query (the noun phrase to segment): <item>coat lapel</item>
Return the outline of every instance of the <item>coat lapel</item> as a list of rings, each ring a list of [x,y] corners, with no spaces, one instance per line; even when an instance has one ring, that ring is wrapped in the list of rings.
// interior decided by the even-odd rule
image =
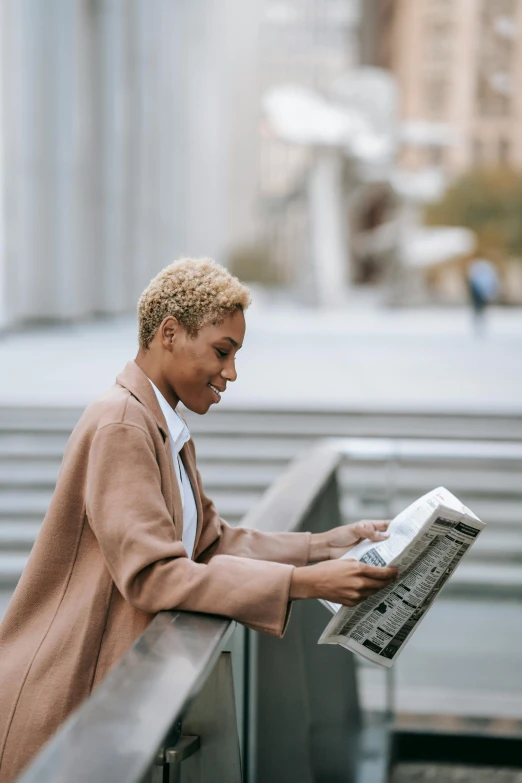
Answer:
[[[170,484],[171,492],[169,512],[173,519],[173,523],[179,538],[181,541],[183,528],[183,510],[179,486],[173,462],[169,431],[168,426],[149,379],[133,359],[127,363],[124,369],[116,378],[116,382],[128,390],[150,412],[163,436],[169,466]],[[197,488],[194,494],[198,511],[198,525],[199,527],[201,502]],[[191,474],[189,474],[192,486],[194,490],[194,482]]]

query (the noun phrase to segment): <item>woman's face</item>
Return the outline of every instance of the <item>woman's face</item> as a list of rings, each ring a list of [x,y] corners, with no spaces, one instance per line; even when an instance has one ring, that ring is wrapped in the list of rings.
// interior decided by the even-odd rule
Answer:
[[[182,402],[189,410],[199,414],[205,414],[212,404],[218,403],[228,384],[236,380],[235,357],[243,343],[245,332],[245,320],[243,311],[239,309],[219,324],[211,324],[201,328],[196,337],[190,337],[185,330],[173,319],[174,325],[171,331],[165,330],[168,337],[168,350],[164,352],[163,378],[176,398]]]

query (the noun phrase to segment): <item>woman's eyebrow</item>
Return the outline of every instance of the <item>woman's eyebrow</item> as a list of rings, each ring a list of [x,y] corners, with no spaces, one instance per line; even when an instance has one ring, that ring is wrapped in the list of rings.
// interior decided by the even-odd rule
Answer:
[[[238,346],[238,344],[233,338],[229,337],[224,337],[223,339],[228,341],[235,347],[239,349],[242,346]]]

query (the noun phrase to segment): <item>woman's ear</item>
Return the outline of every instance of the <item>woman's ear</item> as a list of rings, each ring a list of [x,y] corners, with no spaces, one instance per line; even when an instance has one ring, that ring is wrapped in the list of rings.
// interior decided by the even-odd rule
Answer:
[[[171,351],[180,327],[179,322],[174,316],[167,316],[162,322],[159,328],[162,344],[167,350]]]

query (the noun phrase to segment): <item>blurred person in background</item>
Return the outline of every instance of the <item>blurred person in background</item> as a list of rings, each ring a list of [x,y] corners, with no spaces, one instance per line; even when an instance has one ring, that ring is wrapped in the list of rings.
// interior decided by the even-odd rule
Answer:
[[[475,331],[477,335],[483,334],[485,330],[485,312],[487,305],[495,300],[499,291],[499,281],[496,267],[489,260],[482,258],[476,258],[469,265],[467,269],[467,279],[474,316]]]
[[[321,533],[267,533],[226,525],[205,493],[196,466],[195,449],[187,425],[178,411],[179,403],[197,414],[205,414],[237,377],[235,358],[243,343],[249,291],[223,268],[208,259],[182,259],[163,270],[150,284],[139,300],[139,352],[118,377],[114,386],[86,409],[70,437],[50,507],[0,628],[0,783],[12,781],[63,721],[83,701],[144,630],[156,613],[173,608],[228,616],[258,631],[281,636],[287,625],[293,599],[320,598],[352,607],[396,579],[396,569],[375,567],[339,557],[364,537],[378,542],[387,537],[387,522],[363,521]],[[304,383],[318,383],[312,357]]]

